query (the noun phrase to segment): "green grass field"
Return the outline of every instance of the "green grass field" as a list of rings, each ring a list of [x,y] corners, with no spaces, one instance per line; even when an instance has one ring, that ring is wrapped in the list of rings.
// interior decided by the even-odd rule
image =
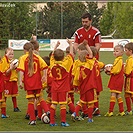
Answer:
[[[7,101],[7,114],[10,115],[10,118],[4,119],[0,118],[0,131],[31,131],[36,132],[40,131],[43,132],[48,131],[48,132],[52,131],[56,131],[59,132],[59,131],[63,132],[68,131],[74,132],[81,131],[81,132],[88,131],[86,132],[93,131],[122,131],[133,131],[133,124],[132,126],[133,120],[133,116],[115,116],[118,112],[118,108],[117,101],[114,109],[114,116],[112,117],[104,117],[104,115],[108,110],[109,106],[110,94],[109,90],[107,87],[109,76],[103,72],[101,73],[103,82],[103,88],[104,88],[100,95],[100,106],[101,116],[99,117],[93,117],[94,121],[93,123],[87,123],[87,120],[81,121],[72,122],[70,114],[67,114],[67,121],[70,125],[70,127],[62,127],[60,126],[60,122],[59,105],[57,108],[56,113],[57,117],[56,121],[58,125],[57,127],[50,127],[49,124],[44,124],[40,121],[37,121],[37,125],[36,126],[32,126],[28,125],[28,123],[29,121],[24,118],[26,113],[27,105],[27,100],[25,97],[25,91],[20,89],[19,90],[18,102],[18,106],[21,110],[21,112],[13,112],[13,107],[12,103],[11,98],[8,98]],[[106,64],[109,63],[113,63],[114,59],[114,57],[112,52],[100,52],[100,61],[102,61]],[[24,51],[15,51],[15,58],[17,58],[24,53],[22,52]],[[43,56],[50,54],[48,53],[50,52],[40,51],[40,55]],[[124,109],[126,110],[125,100],[123,96],[124,94],[123,92],[122,95],[124,102]],[[78,102],[78,94],[75,94],[75,104],[77,100]],[[4,53],[4,51],[0,51],[1,52],[0,54],[3,55]],[[126,56],[124,54],[124,61],[126,60]],[[44,90],[44,97],[46,97],[46,93]]]

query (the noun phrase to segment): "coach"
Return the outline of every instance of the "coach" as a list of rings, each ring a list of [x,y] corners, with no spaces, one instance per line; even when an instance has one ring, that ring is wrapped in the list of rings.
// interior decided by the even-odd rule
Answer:
[[[77,46],[85,40],[89,41],[88,42],[88,45],[91,46],[95,46],[97,48],[98,52],[98,54],[96,56],[97,59],[99,59],[99,52],[101,44],[101,35],[99,30],[93,26],[91,25],[92,21],[92,17],[91,17],[90,13],[87,13],[83,14],[81,18],[82,20],[82,27],[76,30],[76,32],[74,34],[74,39],[75,37],[74,42],[74,48],[77,49]]]

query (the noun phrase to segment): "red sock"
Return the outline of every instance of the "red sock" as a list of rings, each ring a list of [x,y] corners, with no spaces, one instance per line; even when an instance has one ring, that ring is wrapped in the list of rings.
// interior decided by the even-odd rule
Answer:
[[[80,105],[76,105],[75,109],[76,115],[77,116],[79,116],[79,112],[81,108],[81,106]]]
[[[50,124],[55,124],[55,109],[52,105],[50,108]]]
[[[118,100],[119,111],[120,113],[124,111],[123,101],[121,97],[119,97]]]
[[[12,100],[14,108],[18,107],[17,106],[17,101],[16,97],[12,97]]]
[[[61,104],[60,110],[61,122],[66,122],[66,105],[62,106]]]
[[[45,101],[43,100],[41,100],[40,104],[42,109],[46,112],[50,111],[49,110],[49,109]]]
[[[130,112],[131,110],[131,102],[130,97],[126,97],[125,99],[127,108],[127,111]]]
[[[112,113],[115,105],[116,99],[114,96],[113,96],[111,96],[110,101],[109,114],[111,111]]]
[[[30,117],[30,121],[35,120],[36,120],[34,109],[34,103],[32,102],[28,102],[28,110]]]
[[[38,117],[41,118],[43,111],[42,113],[42,109],[40,103],[37,104]]]
[[[72,102],[68,104],[69,108],[69,109],[72,113],[75,112],[75,107],[73,103]]]
[[[93,113],[92,115],[94,107],[89,107],[88,110],[88,116],[91,120],[93,116]]]

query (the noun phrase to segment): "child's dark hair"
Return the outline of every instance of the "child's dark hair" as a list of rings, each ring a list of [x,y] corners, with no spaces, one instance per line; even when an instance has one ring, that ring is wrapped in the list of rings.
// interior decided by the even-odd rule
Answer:
[[[133,52],[133,42],[130,42],[126,44],[125,47],[126,49],[131,50],[132,50],[132,54]]]
[[[62,61],[64,58],[64,51],[60,49],[56,49],[54,52],[54,59],[57,61]]]
[[[46,62],[46,63],[49,67],[50,65],[50,57],[49,56],[45,56],[41,58]]]

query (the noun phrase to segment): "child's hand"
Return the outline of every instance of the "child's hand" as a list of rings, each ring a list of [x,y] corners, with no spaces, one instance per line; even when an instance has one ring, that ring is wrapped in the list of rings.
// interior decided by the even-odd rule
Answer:
[[[73,44],[72,43],[72,41],[67,38],[66,38],[69,45]]]
[[[60,44],[60,42],[58,40],[56,46],[57,48]]]
[[[85,46],[88,45],[88,41],[86,40],[84,40],[83,43]]]

